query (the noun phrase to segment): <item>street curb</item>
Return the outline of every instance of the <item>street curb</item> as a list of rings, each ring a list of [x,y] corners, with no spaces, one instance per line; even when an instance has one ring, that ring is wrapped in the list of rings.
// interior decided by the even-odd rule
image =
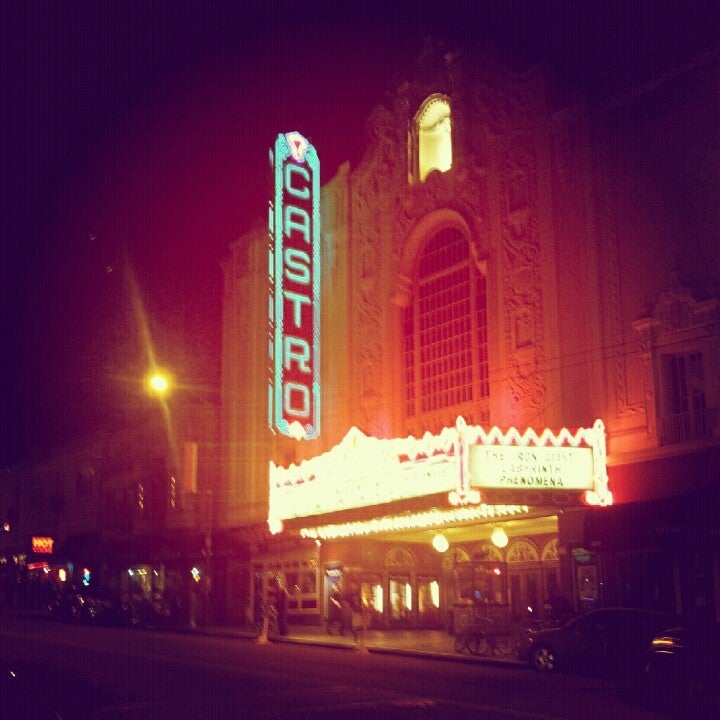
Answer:
[[[467,654],[442,652],[409,648],[403,648],[383,647],[375,645],[368,645],[363,648],[367,653],[404,656],[438,660],[503,667],[525,668],[529,665],[521,660],[484,657]],[[354,652],[359,654],[361,650],[357,645],[328,641],[322,638],[313,638],[286,636],[271,638],[267,644],[285,644],[308,645]],[[256,635],[247,631],[237,631],[233,632],[220,630],[211,631],[198,629],[196,633],[211,637],[220,637],[253,641],[257,639]]]
[[[514,659],[493,658],[462,653],[456,653],[400,647],[384,647],[376,645],[366,645],[362,654],[377,654],[392,655],[461,663],[513,668],[529,667],[526,661]],[[241,629],[233,629],[216,626],[211,628],[182,629],[178,628],[143,628],[147,631],[172,632],[181,634],[253,641],[257,640],[257,633]],[[271,638],[268,644],[285,644],[307,645],[348,651],[361,654],[360,648],[355,644],[331,641],[321,637],[301,637],[289,635]],[[12,611],[4,615],[27,619],[46,618],[45,613],[22,609]]]

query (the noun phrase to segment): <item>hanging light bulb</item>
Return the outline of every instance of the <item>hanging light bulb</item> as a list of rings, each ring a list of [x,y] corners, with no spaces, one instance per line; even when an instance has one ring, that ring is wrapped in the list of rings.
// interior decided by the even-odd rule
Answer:
[[[498,526],[493,529],[491,537],[491,542],[496,546],[500,548],[506,547],[508,543],[508,537],[506,532],[503,527]]]
[[[442,534],[436,534],[433,538],[432,543],[433,547],[437,552],[442,553],[446,552],[449,547],[449,543],[446,537]]]

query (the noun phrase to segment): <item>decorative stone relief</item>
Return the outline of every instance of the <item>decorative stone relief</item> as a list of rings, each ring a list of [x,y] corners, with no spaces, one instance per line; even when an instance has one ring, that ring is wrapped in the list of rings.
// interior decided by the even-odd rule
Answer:
[[[515,314],[515,341],[514,346],[516,350],[527,348],[533,345],[534,327],[533,317],[529,308],[525,307],[517,310]]]
[[[462,64],[433,50],[422,82],[408,82],[400,87],[390,105],[376,108],[366,124],[370,145],[359,166],[351,173],[352,253],[350,273],[353,278],[351,306],[355,315],[354,362],[362,387],[357,390],[359,421],[371,433],[386,402],[383,367],[383,340],[392,303],[404,308],[410,300],[411,282],[408,270],[401,266],[406,241],[414,226],[424,217],[439,209],[455,210],[470,229],[471,253],[476,266],[484,273],[502,223],[496,216],[494,172],[513,181],[501,190],[505,212],[502,222],[503,266],[524,271],[505,286],[507,332],[515,342],[517,316],[520,341],[513,358],[513,396],[519,409],[543,408],[545,392],[538,368],[543,359],[542,327],[534,319],[542,316],[541,289],[539,278],[534,152],[530,133],[539,104],[538,81],[532,72],[521,78],[512,77],[489,58],[486,75],[478,83],[459,85]],[[422,102],[431,93],[443,93],[451,99],[453,118],[453,145],[463,151],[454,156],[452,171],[431,173],[423,183],[408,184],[407,125]],[[502,168],[495,167],[494,144],[499,136],[518,131]],[[528,352],[533,354],[528,375]],[[479,142],[477,158],[473,146]]]
[[[473,549],[472,554],[472,560],[488,560],[492,561],[503,562],[503,555],[501,550],[493,544],[485,542]]]
[[[649,342],[641,342],[641,352],[643,379],[643,389],[645,401],[645,412],[647,433],[653,437],[657,437],[657,407],[655,395],[655,385],[653,373],[653,360]]]
[[[621,351],[624,346],[623,323],[620,316],[620,280],[617,243],[615,202],[612,197],[611,190],[615,183],[611,175],[612,162],[608,155],[609,149],[606,143],[599,143],[596,161],[596,169],[598,180],[595,186],[596,210],[595,226],[598,237],[598,248],[600,260],[600,270],[603,274],[602,290],[605,294],[605,305],[607,309],[608,325],[605,331],[608,337],[607,346],[618,349],[608,360],[612,373],[617,416],[623,418],[641,414],[646,408],[641,404],[630,404],[628,397],[628,391],[625,353]]]
[[[361,425],[371,434],[383,434],[378,420],[384,404],[383,365],[383,333],[389,301],[379,289],[388,287],[389,272],[386,263],[379,263],[377,258],[384,258],[392,245],[394,206],[398,188],[406,184],[406,164],[401,148],[405,147],[402,137],[406,125],[385,107],[378,107],[372,112],[367,127],[371,146],[351,179],[351,200],[353,226],[349,231],[353,241],[351,259],[351,276],[358,280],[352,286],[351,306],[358,321],[353,323],[356,330],[353,349],[360,382],[357,397]]]
[[[485,136],[500,136],[511,130],[527,129],[536,115],[538,101],[534,74],[530,73],[521,80],[513,79],[499,68],[494,68],[493,80],[482,79],[473,86],[471,107],[476,124]]]
[[[522,563],[539,562],[540,558],[537,548],[531,541],[524,539],[519,539],[511,542],[508,547],[506,554],[508,563]]]
[[[411,552],[406,548],[399,546],[392,546],[387,552],[385,556],[385,565],[391,567],[413,567],[415,564],[415,559]]]
[[[456,564],[470,561],[470,555],[462,546],[453,546],[444,553],[441,563],[441,567],[446,574],[451,574],[453,571]]]
[[[512,402],[513,421],[531,414],[543,422],[546,393],[545,377],[542,372],[545,357],[543,324],[535,320],[542,317],[542,284],[540,266],[540,241],[537,222],[537,198],[534,151],[531,138],[523,134],[514,134],[506,138],[500,171],[501,191],[506,209],[501,224],[503,267],[504,305],[503,323],[507,352],[505,360],[508,368],[507,384]],[[522,200],[515,192],[515,202],[510,204],[511,184],[523,177]]]
[[[545,543],[541,552],[541,559],[542,563],[555,562],[559,561],[558,538],[554,537]]]

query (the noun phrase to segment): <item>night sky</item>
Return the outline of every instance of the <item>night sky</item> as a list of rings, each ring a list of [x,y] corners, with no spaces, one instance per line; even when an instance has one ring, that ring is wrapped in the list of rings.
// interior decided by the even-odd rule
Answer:
[[[356,166],[364,150],[364,118],[408,72],[428,35],[473,50],[492,37],[515,64],[547,59],[557,75],[591,89],[628,75],[647,73],[687,51],[687,45],[706,45],[717,26],[715,3],[678,3],[679,15],[667,3],[422,1],[323,2],[283,0],[263,2],[35,2],[2,2],[2,125],[1,390],[0,468],[100,427],[123,408],[141,405],[140,379],[149,362],[139,333],[138,306],[143,308],[156,358],[198,393],[220,383],[221,264],[231,242],[264,218],[270,191],[268,151],[278,133],[298,129],[314,143],[320,157],[324,184],[345,160]]]

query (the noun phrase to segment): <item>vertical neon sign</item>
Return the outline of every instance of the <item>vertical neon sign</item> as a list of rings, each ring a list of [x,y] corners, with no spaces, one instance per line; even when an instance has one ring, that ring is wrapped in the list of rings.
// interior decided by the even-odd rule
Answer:
[[[314,439],[320,432],[320,276],[319,160],[315,148],[298,132],[278,135],[271,155],[274,166],[274,198],[269,215],[270,235],[269,263],[270,289],[269,313],[270,331],[269,346],[270,368],[269,395],[269,423],[272,430],[297,439]]]

